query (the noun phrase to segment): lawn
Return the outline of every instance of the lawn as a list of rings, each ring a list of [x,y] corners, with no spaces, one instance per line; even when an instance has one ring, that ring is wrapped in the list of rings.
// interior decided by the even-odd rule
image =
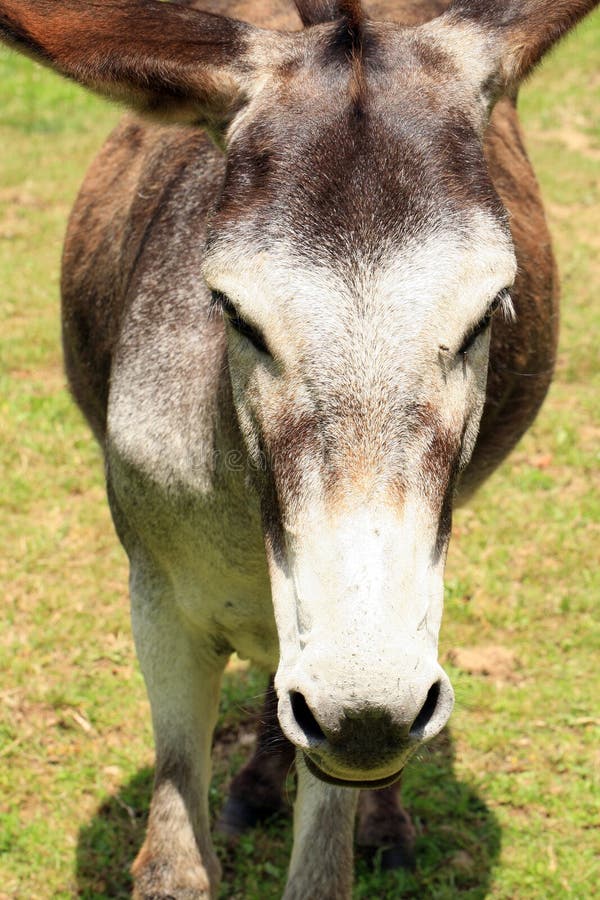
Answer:
[[[553,55],[522,92],[521,105],[530,151],[543,189],[563,282],[563,322],[557,376],[541,416],[505,465],[456,518],[448,566],[447,601],[440,647],[458,697],[449,732],[407,769],[403,794],[418,831],[416,872],[385,874],[359,860],[356,898],[592,898],[600,881],[600,619],[598,612],[600,382],[598,360],[600,256],[600,16],[598,11]],[[149,712],[129,633],[126,561],[113,532],[104,498],[100,455],[66,391],[61,367],[58,299],[59,259],[66,218],[86,166],[119,114],[116,110],[10,53],[0,50],[0,335],[1,571],[5,610],[0,638],[0,898],[126,898],[129,865],[142,839],[153,762]],[[248,835],[233,853],[220,846],[225,872],[223,898],[273,900],[281,895],[290,843],[290,827],[285,821]],[[261,675],[236,665],[226,678],[215,756],[215,783],[210,800],[216,815],[226,782],[251,749],[250,721],[264,680]]]

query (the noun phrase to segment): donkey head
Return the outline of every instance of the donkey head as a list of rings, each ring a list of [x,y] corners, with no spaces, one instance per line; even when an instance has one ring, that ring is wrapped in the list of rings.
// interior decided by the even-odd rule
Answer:
[[[510,314],[510,288],[517,270],[506,214],[490,180],[483,152],[483,135],[493,105],[502,94],[510,94],[558,36],[594,6],[594,2],[456,0],[442,16],[416,28],[367,21],[356,0],[295,0],[305,27],[300,33],[272,33],[184,6],[159,2],[95,3],[0,0],[0,34],[15,46],[96,90],[122,98],[145,113],[203,124],[222,140],[228,160],[222,191],[212,217],[203,274],[227,326],[229,365],[236,409],[261,502],[281,656],[276,680],[281,726],[319,777],[343,783],[381,785],[394,779],[415,747],[441,730],[454,703],[450,682],[436,660],[454,485],[473,452],[485,396],[490,327],[493,314]]]
[[[313,25],[304,32],[229,129],[226,180],[212,220],[204,272],[228,324],[230,369],[236,406],[262,502],[281,657],[276,681],[283,729],[320,771],[338,780],[384,780],[397,773],[410,750],[444,726],[452,706],[452,689],[436,658],[443,597],[443,574],[455,480],[471,456],[484,401],[491,315],[497,307],[509,308],[515,261],[505,213],[489,180],[482,149],[482,135],[495,88],[491,65],[482,66],[471,30],[439,20],[417,29],[369,24],[354,8],[339,20]]]

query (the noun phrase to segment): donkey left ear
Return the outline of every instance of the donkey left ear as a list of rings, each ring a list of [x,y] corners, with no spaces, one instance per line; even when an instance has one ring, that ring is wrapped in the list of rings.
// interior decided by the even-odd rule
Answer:
[[[506,0],[454,0],[443,17],[449,24],[471,24],[479,28],[491,51],[499,60],[499,76],[505,90],[513,88],[528,75],[550,48],[588,13],[599,5],[600,0]]]
[[[265,71],[276,62],[285,43],[279,34],[262,30],[236,20],[199,11],[194,3],[166,3],[155,0],[0,0],[0,41],[88,88],[111,98],[123,101],[132,108],[160,119],[195,123],[216,131],[225,126],[250,95]]]

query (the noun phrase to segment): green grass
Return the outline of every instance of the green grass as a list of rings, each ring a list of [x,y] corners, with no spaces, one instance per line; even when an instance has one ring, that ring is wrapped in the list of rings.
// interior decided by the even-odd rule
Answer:
[[[525,89],[521,102],[531,154],[543,187],[563,281],[564,307],[558,374],[541,416],[507,463],[456,518],[448,569],[447,603],[441,645],[458,696],[450,733],[407,769],[403,793],[418,831],[418,865],[415,873],[382,874],[359,859],[356,898],[589,898],[600,884],[598,775],[600,626],[598,621],[599,459],[598,289],[600,270],[600,77],[600,16],[597,12],[548,62]],[[152,747],[148,708],[130,637],[124,556],[113,533],[104,499],[100,456],[66,391],[61,370],[58,313],[58,272],[64,222],[87,164],[118,115],[116,111],[16,56],[0,51],[0,401],[2,577],[5,609],[0,638],[0,898],[127,897],[128,867],[142,839],[151,783]],[[233,856],[221,846],[226,878],[222,897],[267,900],[281,896],[290,844],[290,825],[280,823],[245,837]],[[245,671],[227,677],[210,803],[216,813],[233,767],[245,759],[246,722],[261,689],[261,677]],[[510,651],[505,670],[480,675],[460,648],[476,652],[489,644]]]

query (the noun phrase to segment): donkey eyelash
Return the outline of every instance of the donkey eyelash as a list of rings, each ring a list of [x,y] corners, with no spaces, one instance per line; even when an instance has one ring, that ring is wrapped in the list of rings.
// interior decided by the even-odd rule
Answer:
[[[511,324],[515,322],[517,318],[516,313],[509,288],[506,288],[498,294],[494,302],[497,302],[496,310],[500,313],[505,320]]]
[[[491,323],[493,316],[499,312],[507,322],[515,322],[516,316],[509,289],[507,287],[497,295],[482,318],[467,334],[459,350],[459,355],[466,355],[479,336],[485,332]]]
[[[225,317],[233,329],[239,334],[248,340],[254,347],[258,351],[267,355],[271,355],[264,339],[260,331],[241,318],[236,308],[229,298],[223,292],[216,290],[211,291],[210,313],[219,312]]]
[[[211,315],[213,314],[229,312],[235,315],[235,308],[227,296],[223,292],[216,290],[211,290],[211,295],[209,311]]]

